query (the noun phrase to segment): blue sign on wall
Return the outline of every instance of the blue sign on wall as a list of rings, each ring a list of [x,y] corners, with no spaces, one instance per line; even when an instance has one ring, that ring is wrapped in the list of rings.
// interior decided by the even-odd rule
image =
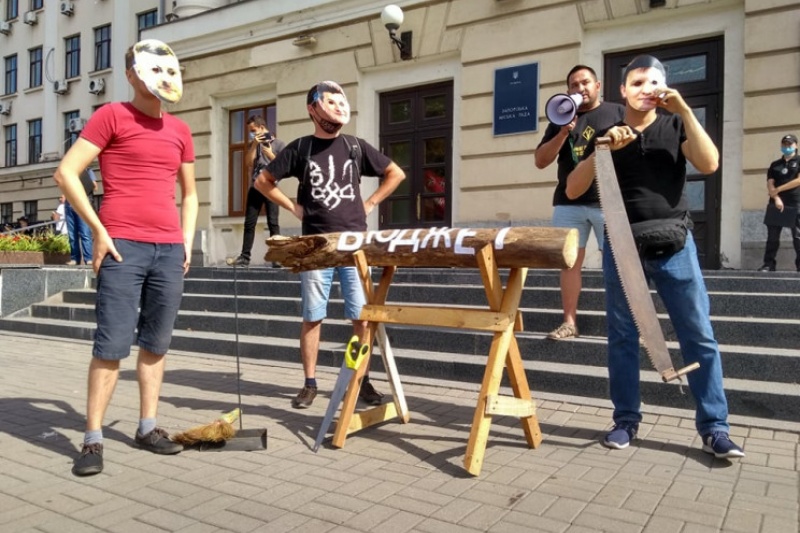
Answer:
[[[495,70],[493,132],[494,136],[538,131],[538,96],[539,88],[538,63],[529,64],[503,68]]]

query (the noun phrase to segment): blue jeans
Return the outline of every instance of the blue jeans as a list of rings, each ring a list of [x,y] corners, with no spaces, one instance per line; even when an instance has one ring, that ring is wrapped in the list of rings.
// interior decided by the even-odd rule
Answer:
[[[667,310],[678,339],[684,364],[700,363],[700,368],[687,374],[688,383],[696,402],[696,429],[702,435],[714,431],[729,431],[727,401],[724,393],[720,353],[711,326],[709,300],[698,262],[696,248],[691,232],[689,231],[684,249],[668,258],[649,260],[642,260],[645,276],[653,283]],[[611,399],[614,405],[614,422],[639,423],[642,418],[640,410],[640,357],[639,336],[623,292],[612,254],[606,241],[603,258],[608,335],[608,362]]]
[[[92,262],[92,239],[91,232],[89,227],[71,206],[67,201],[65,204],[65,214],[67,225],[71,259],[80,265],[82,261],[88,263]]]
[[[327,315],[327,309],[334,272],[338,273],[342,295],[345,305],[345,319],[359,320],[361,309],[365,305],[366,300],[356,267],[348,267],[340,266],[328,268],[301,272],[301,295],[303,320],[307,322],[315,322],[323,320]]]

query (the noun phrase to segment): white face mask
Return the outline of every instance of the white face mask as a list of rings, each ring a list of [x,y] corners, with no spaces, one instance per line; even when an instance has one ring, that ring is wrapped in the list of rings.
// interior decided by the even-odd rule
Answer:
[[[159,40],[149,39],[141,41],[134,46],[134,69],[137,75],[143,82],[149,91],[165,103],[176,103],[181,99],[183,90],[182,83],[182,77],[178,60],[169,46]]]

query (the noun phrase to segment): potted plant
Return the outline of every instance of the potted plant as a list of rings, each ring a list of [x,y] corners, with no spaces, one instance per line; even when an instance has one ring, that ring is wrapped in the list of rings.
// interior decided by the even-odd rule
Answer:
[[[69,259],[69,253],[70,249],[67,235],[57,234],[50,231],[30,235],[22,234],[0,235],[0,264],[65,264]]]

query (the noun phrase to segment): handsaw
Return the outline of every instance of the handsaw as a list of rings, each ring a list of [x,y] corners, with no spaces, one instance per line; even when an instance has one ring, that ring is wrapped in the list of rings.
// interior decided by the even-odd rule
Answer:
[[[336,411],[346,392],[349,383],[352,377],[369,351],[369,344],[360,344],[358,336],[354,335],[347,344],[344,361],[333,390],[331,396],[327,409],[313,447],[313,452],[317,452],[331,424]]]
[[[625,297],[646,352],[653,366],[660,374],[663,381],[680,380],[683,375],[700,367],[699,363],[694,363],[676,371],[673,366],[657,316],[654,303],[650,293],[623,201],[609,146],[611,140],[608,136],[596,139],[596,177],[602,210],[604,214],[606,231]]]

